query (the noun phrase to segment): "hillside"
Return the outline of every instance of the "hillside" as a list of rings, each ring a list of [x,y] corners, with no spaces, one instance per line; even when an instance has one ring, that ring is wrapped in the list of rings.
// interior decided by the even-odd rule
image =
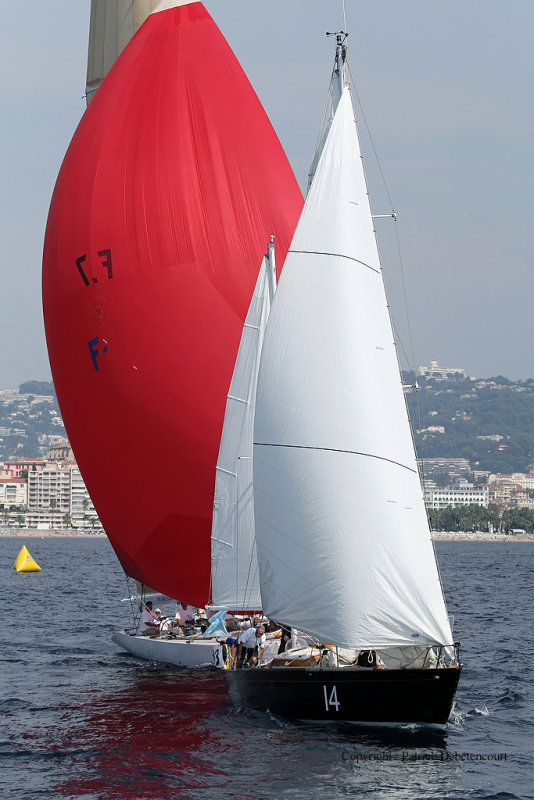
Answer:
[[[419,457],[432,458],[468,458],[473,470],[486,470],[493,473],[527,472],[529,464],[534,463],[534,379],[514,382],[502,376],[485,379],[452,379],[445,381],[418,377],[419,389],[406,394]],[[413,383],[413,374],[404,374],[405,383]]]
[[[528,472],[528,465],[534,463],[534,379],[514,382],[502,376],[485,379],[465,379],[452,376],[447,380],[418,378],[419,389],[406,394],[419,458],[467,458],[473,470],[485,470],[496,473]],[[42,456],[61,437],[66,437],[52,383],[28,381],[17,389],[0,390],[0,461],[12,457],[26,458]],[[402,379],[407,384],[414,384],[413,374],[405,373]]]
[[[66,438],[66,434],[52,383],[30,381],[20,385],[19,390],[11,389],[0,390],[0,461],[13,457],[23,459],[43,456],[51,446]]]

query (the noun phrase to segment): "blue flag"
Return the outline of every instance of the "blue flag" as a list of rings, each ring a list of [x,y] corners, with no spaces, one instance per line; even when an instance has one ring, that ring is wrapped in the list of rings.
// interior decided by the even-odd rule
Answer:
[[[224,619],[228,610],[224,609],[211,616],[210,625],[202,635],[203,636],[213,636],[218,635],[228,637],[228,632],[225,626]]]

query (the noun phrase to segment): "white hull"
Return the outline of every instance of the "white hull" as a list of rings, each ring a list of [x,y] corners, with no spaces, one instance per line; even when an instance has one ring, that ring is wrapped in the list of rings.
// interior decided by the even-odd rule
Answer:
[[[143,659],[180,667],[190,667],[207,665],[213,666],[212,652],[217,643],[215,639],[195,639],[191,640],[179,639],[150,638],[145,636],[131,635],[125,632],[117,632],[111,637],[113,642],[134,656]]]

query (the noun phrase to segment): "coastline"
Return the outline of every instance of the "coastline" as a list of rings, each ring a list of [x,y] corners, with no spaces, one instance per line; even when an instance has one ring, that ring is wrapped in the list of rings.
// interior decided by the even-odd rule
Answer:
[[[459,532],[433,532],[431,537],[433,541],[473,541],[496,542],[534,542],[534,535],[530,534],[510,535],[504,534],[493,534],[478,532],[473,533]]]
[[[496,542],[534,542],[534,534],[515,534],[511,535],[479,532],[470,533],[460,532],[433,532],[431,536],[433,541],[456,541],[460,542],[471,541]],[[75,530],[48,530],[5,528],[0,528],[0,537],[21,538],[31,537],[36,538],[61,537],[78,538],[107,538],[104,531],[92,531],[82,532]]]
[[[65,530],[47,530],[29,529],[7,528],[0,528],[0,537],[21,538],[31,537],[36,538],[68,537],[69,538],[108,538],[103,530],[82,532],[75,530],[63,529]]]

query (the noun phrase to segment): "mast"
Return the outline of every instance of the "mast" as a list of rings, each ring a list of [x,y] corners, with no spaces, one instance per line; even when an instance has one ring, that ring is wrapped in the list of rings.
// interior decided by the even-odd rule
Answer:
[[[348,71],[346,59],[348,34],[343,31],[337,32],[327,32],[326,36],[336,36],[336,45],[334,63],[322,122],[313,159],[311,165],[308,177],[308,190],[309,190],[331,126],[344,88],[348,83]]]
[[[268,246],[268,251],[267,255],[268,267],[269,289],[270,302],[272,303],[276,289],[277,278],[276,275],[275,250],[275,246],[274,241],[276,235],[272,234]]]
[[[336,36],[336,47],[333,74],[337,80],[339,95],[340,98],[344,88],[348,83],[346,73],[346,59],[348,34],[343,31],[338,32],[327,32],[326,36]]]

